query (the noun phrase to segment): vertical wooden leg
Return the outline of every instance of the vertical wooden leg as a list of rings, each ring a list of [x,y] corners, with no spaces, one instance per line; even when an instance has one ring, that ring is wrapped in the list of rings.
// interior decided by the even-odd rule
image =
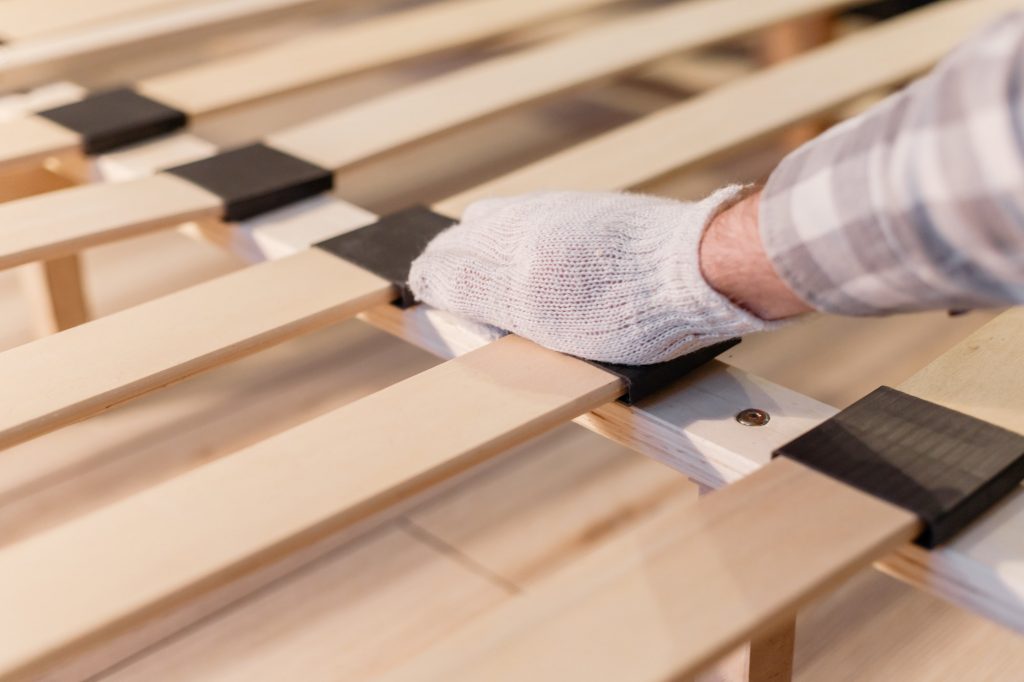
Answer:
[[[751,641],[749,645],[748,670],[748,682],[791,682],[793,675],[793,664],[795,644],[795,620],[790,620],[777,628]]]
[[[736,652],[723,659],[715,670],[697,677],[695,682],[758,682],[791,682],[793,677],[793,664],[795,648],[795,629],[796,625],[795,618],[781,624],[769,632],[764,633]],[[715,490],[695,481],[701,497],[711,493]]]
[[[770,65],[783,61],[829,41],[833,35],[833,19],[828,13],[784,22],[764,31],[761,57],[763,62]],[[782,144],[787,151],[796,148],[819,134],[827,127],[827,123],[819,120],[797,124],[787,129],[781,136]]]
[[[46,335],[67,329],[88,321],[89,316],[83,284],[79,255],[70,255],[58,259],[22,266],[21,273],[23,286],[32,311],[33,325],[37,335]]]

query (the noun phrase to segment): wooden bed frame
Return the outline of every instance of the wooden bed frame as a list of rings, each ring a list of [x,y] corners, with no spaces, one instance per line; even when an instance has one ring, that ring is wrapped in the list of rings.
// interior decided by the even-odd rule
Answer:
[[[0,354],[0,447],[10,447],[192,376],[354,316],[448,361],[260,443],[0,549],[0,679],[81,679],[109,671],[227,606],[329,553],[344,539],[394,518],[435,487],[569,420],[657,460],[717,492],[683,508],[656,515],[548,577],[533,589],[496,606],[382,676],[387,680],[686,679],[750,640],[749,680],[789,678],[795,612],[870,563],[912,585],[1024,633],[1024,490],[1018,490],[949,544],[929,551],[910,543],[922,530],[917,516],[785,458],[770,460],[773,451],[836,413],[831,407],[715,360],[638,404],[618,402],[625,385],[608,371],[516,338],[495,336],[426,306],[398,309],[394,284],[313,245],[374,222],[378,216],[327,193],[276,210],[230,223],[231,202],[165,167],[216,156],[216,149],[189,132],[89,161],[124,180],[63,189],[0,204],[0,268],[45,261],[53,309],[79,299],[76,254],[84,248],[188,222],[204,237],[263,263],[86,324],[81,306],[64,317],[66,330]],[[1017,6],[1011,0],[945,0],[793,56],[432,205],[434,212],[455,217],[476,198],[553,187],[628,189],[831,112],[861,95],[902,83],[927,69],[970,31]],[[692,0],[649,9],[633,9],[272,134],[262,144],[334,173],[459,126],[626,73],[660,58],[854,3],[806,0],[752,4],[734,0]],[[373,42],[310,75],[281,73],[258,88],[215,88],[218,79],[285,62],[299,50],[323,51],[338,34],[324,31],[324,42],[284,45],[138,84],[135,89],[196,116],[347,73],[495,36],[551,17],[605,5],[599,0],[518,4],[495,16],[495,0],[432,5],[341,29],[346,36],[402,34],[432,16],[439,26],[420,41]],[[901,391],[1024,435],[1023,313],[1012,309],[903,384]],[[83,182],[81,139],[28,114],[0,130],[0,157],[35,164],[54,158]],[[768,411],[772,420],[760,427],[743,426],[733,417],[749,407]],[[485,11],[491,23],[451,24],[457,11]],[[39,146],[12,153],[16,142]]]

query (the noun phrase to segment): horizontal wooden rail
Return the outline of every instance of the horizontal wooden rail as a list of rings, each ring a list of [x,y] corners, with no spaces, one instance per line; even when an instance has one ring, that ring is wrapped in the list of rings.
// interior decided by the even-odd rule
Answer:
[[[1024,576],[1019,559],[1024,548],[1024,489],[951,545],[929,552],[908,543],[918,526],[911,514],[876,500],[783,458],[692,506],[689,514],[651,523],[641,531],[642,558],[629,567],[607,559],[615,549],[609,546],[519,599],[498,609],[385,679],[389,682],[445,680],[493,680],[630,679],[639,682],[686,678],[744,640],[789,615],[860,566],[898,549],[882,562],[883,569],[935,591],[934,580],[956,574],[955,601],[1024,632]],[[1024,368],[1018,351],[1024,341],[1024,308],[997,318],[903,384],[903,390],[1024,434]],[[1004,573],[1005,590],[994,592],[1000,578],[986,573],[985,568]],[[629,539],[635,553],[637,538]]]
[[[155,9],[142,15],[134,14],[110,19],[100,24],[89,24],[74,30],[68,30],[0,45],[0,91],[24,87],[52,78],[62,64],[95,54],[107,52],[156,38],[180,34],[194,30],[225,26],[233,22],[268,19],[282,12],[320,3],[325,0],[204,0],[183,5],[176,5],[160,11]],[[92,2],[67,1],[77,5],[92,6]]]
[[[302,37],[246,53],[145,79],[134,85],[134,90],[187,114],[191,123],[198,117],[367,69],[466,44],[569,13],[607,5],[620,0],[525,0],[511,4],[503,0],[467,0],[426,6],[349,25],[306,33]],[[33,116],[0,125],[0,170],[11,169],[74,149],[83,152],[80,135],[39,116]]]
[[[672,52],[697,47],[749,31],[792,14],[822,6],[822,0],[787,0],[751,5],[744,0],[696,0],[636,14],[449,74],[268,137],[265,141],[270,146],[334,171],[489,115],[567,91],[649,62]],[[72,254],[82,248],[119,239],[126,231],[137,232],[176,225],[183,207],[165,200],[146,203],[145,228],[123,219],[121,206],[142,203],[147,191],[134,182],[124,182],[112,189],[78,188],[70,196],[63,191],[0,205],[0,268]],[[974,19],[990,16],[1000,0],[984,0]],[[79,212],[107,219],[80,223],[74,219]],[[952,41],[937,41],[936,58]],[[970,24],[971,12],[959,18]]]
[[[489,192],[520,191],[557,184],[602,189],[630,187],[776,129],[925,67],[928,56],[933,60],[955,40],[933,25],[907,19],[823,48],[794,61],[757,74],[627,126],[486,186]],[[84,417],[225,359],[263,347],[240,334],[219,329],[224,313],[214,312],[219,302],[232,308],[240,298],[251,301],[251,323],[263,329],[264,342],[280,341],[307,328],[308,306],[259,309],[260,295],[248,280],[260,275],[237,274],[224,277],[217,286],[234,294],[211,295],[189,318],[207,320],[211,326],[190,324],[191,343],[167,348],[168,326],[179,324],[176,314],[186,309],[171,296],[61,335],[0,354],[0,372],[11,380],[0,384],[0,402],[13,406],[0,416],[0,447],[7,446]],[[323,267],[324,253],[304,250],[312,243],[373,221],[372,216],[347,204],[328,201],[325,210],[302,211],[283,225],[263,224],[251,230],[258,239],[275,240],[274,251],[298,263],[309,260],[312,273]],[[218,216],[219,199],[175,176],[160,174],[133,183],[135,201],[119,210],[119,229],[130,235],[148,227],[141,218],[178,210],[174,222]],[[79,211],[76,228],[92,235],[91,214],[82,213],[77,197],[84,193],[95,199],[87,204],[104,217],[121,195],[121,184],[80,188],[6,204],[0,210],[5,219],[23,225],[24,244],[17,250],[34,258],[54,257],[52,251],[32,250],[32,243],[54,223],[36,224],[31,221],[42,213],[35,206],[43,203],[62,212]],[[923,27],[938,44],[903,63],[893,58],[870,79],[863,75],[856,57],[864,51],[889,55],[891,47],[906,42],[907,30],[917,35]],[[317,319],[338,320],[341,313],[355,314],[351,299],[364,300],[365,288],[332,286],[307,304],[320,306]],[[707,121],[729,121],[751,101],[763,101],[761,116],[743,119],[742,125],[707,127]],[[260,279],[278,290],[302,292],[310,286],[301,266],[294,267],[295,281]],[[800,89],[810,79],[850,85],[819,88],[818,97],[794,98],[778,95]],[[103,349],[111,338],[120,339],[122,347],[106,356],[120,364],[120,372],[87,358]],[[478,193],[471,191],[437,205],[440,210],[455,215]],[[26,400],[21,387],[50,380],[66,387],[60,391],[41,391]],[[181,295],[201,303],[205,285]],[[352,268],[339,260],[339,277]],[[961,20],[955,13],[944,12],[943,17]],[[389,289],[381,285],[379,295],[386,298]],[[89,242],[68,242],[76,249]],[[57,199],[68,201],[68,207],[58,206]],[[930,18],[934,9],[921,14]]]

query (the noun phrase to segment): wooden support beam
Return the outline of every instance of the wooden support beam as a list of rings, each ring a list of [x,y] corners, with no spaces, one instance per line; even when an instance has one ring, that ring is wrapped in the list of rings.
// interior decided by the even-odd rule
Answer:
[[[32,312],[34,329],[37,336],[44,336],[75,327],[88,321],[90,317],[85,294],[79,255],[70,255],[61,258],[24,265],[21,273],[23,286]]]

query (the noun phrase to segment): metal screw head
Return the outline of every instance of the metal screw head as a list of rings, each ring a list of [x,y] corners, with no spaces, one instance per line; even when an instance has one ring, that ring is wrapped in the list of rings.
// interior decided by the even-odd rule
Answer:
[[[770,415],[766,411],[755,408],[750,408],[740,411],[736,416],[736,421],[745,426],[762,426],[767,424],[770,420]]]

